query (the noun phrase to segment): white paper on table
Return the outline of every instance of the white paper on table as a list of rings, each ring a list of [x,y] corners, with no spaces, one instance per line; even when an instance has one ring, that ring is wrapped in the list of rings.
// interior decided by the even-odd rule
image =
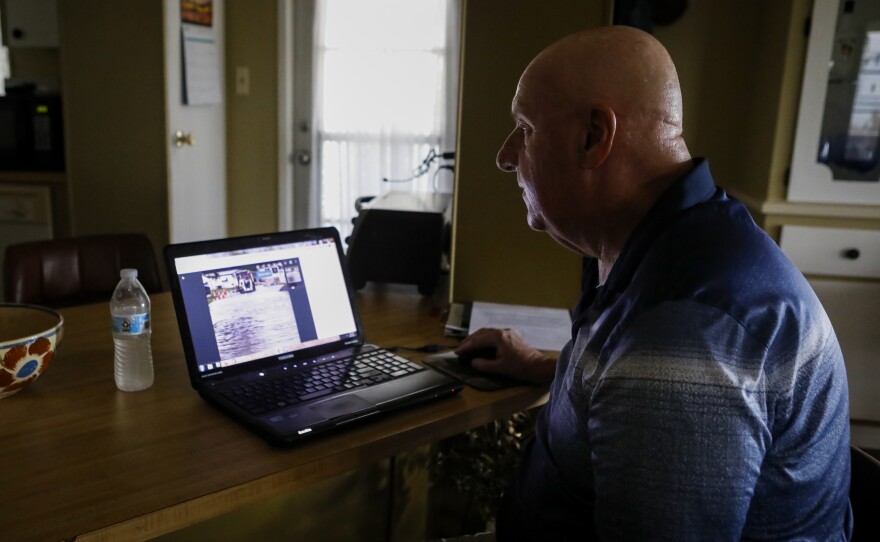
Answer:
[[[215,37],[213,28],[186,24],[181,24],[183,48],[182,52],[184,67],[183,80],[184,90],[184,103],[188,105],[217,104],[222,102],[218,47]]]
[[[565,309],[491,303],[474,301],[472,305],[469,329],[470,334],[481,328],[508,328],[514,330],[530,345],[541,350],[560,351],[570,338],[571,334],[571,318],[569,312]]]

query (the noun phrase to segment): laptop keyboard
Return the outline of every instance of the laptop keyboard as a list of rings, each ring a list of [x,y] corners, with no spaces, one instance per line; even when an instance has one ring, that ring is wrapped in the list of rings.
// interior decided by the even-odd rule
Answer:
[[[222,394],[252,414],[257,415],[327,395],[381,383],[408,375],[425,369],[418,364],[397,356],[386,350],[379,349],[359,354],[355,357],[322,363],[306,370],[302,369],[264,381],[250,382],[237,387],[224,390]]]

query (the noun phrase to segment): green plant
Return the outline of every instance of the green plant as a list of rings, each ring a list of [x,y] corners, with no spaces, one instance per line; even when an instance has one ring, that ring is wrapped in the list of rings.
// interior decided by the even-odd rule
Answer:
[[[439,442],[434,449],[434,455],[430,470],[432,484],[451,483],[455,491],[467,499],[463,514],[463,522],[475,506],[484,525],[494,520],[500,498],[515,472],[524,444],[533,433],[534,415],[532,411],[524,411]]]

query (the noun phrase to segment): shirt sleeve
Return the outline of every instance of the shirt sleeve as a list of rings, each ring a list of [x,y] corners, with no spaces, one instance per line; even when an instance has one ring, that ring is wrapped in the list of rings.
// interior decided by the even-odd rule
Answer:
[[[594,520],[601,540],[740,540],[771,435],[771,414],[777,394],[769,388],[764,367],[767,352],[738,322],[722,311],[690,302],[670,303],[644,314],[638,321],[631,324],[618,340],[600,374],[584,375],[584,388],[592,390],[588,420],[595,491]]]

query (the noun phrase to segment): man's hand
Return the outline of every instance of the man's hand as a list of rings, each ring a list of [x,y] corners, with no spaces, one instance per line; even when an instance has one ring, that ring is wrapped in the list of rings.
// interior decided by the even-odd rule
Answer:
[[[476,357],[471,362],[472,367],[485,373],[502,375],[523,381],[541,385],[550,383],[554,377],[556,362],[556,358],[546,356],[540,351],[530,346],[515,332],[509,329],[501,329],[483,328],[464,339],[455,351],[456,354],[466,354],[470,351],[481,349],[495,349],[495,359]]]

